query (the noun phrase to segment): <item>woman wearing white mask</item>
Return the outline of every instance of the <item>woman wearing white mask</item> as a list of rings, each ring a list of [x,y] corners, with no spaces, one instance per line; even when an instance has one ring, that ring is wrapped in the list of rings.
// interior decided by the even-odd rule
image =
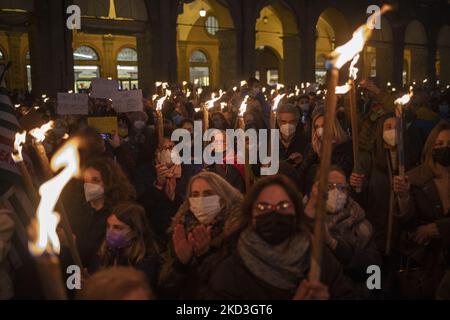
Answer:
[[[312,123],[311,145],[306,150],[304,160],[299,168],[300,181],[302,181],[303,187],[301,191],[305,194],[309,193],[314,182],[314,179],[320,163],[320,158],[322,154],[322,142],[325,123],[324,108],[320,107],[317,107],[313,114]],[[335,118],[333,123],[332,158],[331,160],[332,164],[337,165],[345,172],[346,177],[349,177],[353,168],[353,159],[352,155],[353,151],[351,140],[341,126],[338,120]]]
[[[372,152],[361,152],[359,166],[361,170],[361,174],[352,173],[349,181],[353,190],[362,189],[361,193],[353,193],[353,198],[364,208],[367,218],[372,223],[374,240],[379,251],[383,254],[382,279],[382,294],[389,296],[396,293],[388,290],[393,290],[393,276],[400,266],[399,244],[400,236],[400,227],[395,218],[390,225],[390,218],[399,215],[399,207],[408,194],[406,186],[409,184],[407,175],[403,178],[399,176],[397,144],[396,118],[392,112],[380,117],[377,123],[374,148]],[[405,169],[409,170],[414,163],[407,147],[405,148]],[[408,146],[408,137],[403,132],[405,145]]]
[[[329,173],[328,180],[328,189],[326,207],[326,226],[325,239],[328,246],[344,267],[344,272],[356,282],[365,285],[367,277],[366,268],[371,265],[380,265],[381,261],[381,257],[372,239],[372,226],[369,221],[365,218],[365,212],[357,202],[353,200],[350,194],[350,188],[347,183],[347,179],[343,170],[337,166],[332,166]],[[316,175],[316,182],[313,187],[305,209],[305,213],[309,218],[314,219],[318,193],[318,175]]]
[[[172,130],[165,130],[164,135],[163,142],[157,151],[155,157],[155,163],[147,166],[147,172],[143,172],[141,176],[142,182],[139,187],[142,191],[137,201],[146,209],[147,214],[156,234],[162,245],[166,245],[169,240],[166,230],[170,226],[171,220],[184,200],[188,183],[190,179],[196,172],[197,168],[193,165],[188,163],[177,164],[172,160],[172,151],[175,144],[171,139]],[[177,156],[174,152],[173,157]]]
[[[209,172],[201,172],[190,180],[187,190],[187,197],[174,218],[170,229],[172,240],[165,258],[160,277],[160,286],[166,297],[186,299],[197,299],[201,298],[216,260],[220,253],[225,252],[231,236],[237,232],[242,224],[241,204],[242,196],[238,191],[217,174]]]
[[[74,221],[74,230],[81,257],[85,265],[89,265],[92,259],[104,238],[106,227],[106,219],[111,213],[111,207],[123,201],[130,201],[135,199],[135,191],[118,164],[111,159],[107,158],[96,158],[87,163],[83,171],[84,189],[85,200],[92,209],[87,212],[80,212],[79,216],[73,217]]]
[[[303,126],[300,120],[300,113],[297,107],[292,104],[281,104],[277,110],[277,124],[279,128],[280,135],[279,152],[279,160],[286,160],[296,167],[302,162],[305,148],[307,142],[303,130]]]

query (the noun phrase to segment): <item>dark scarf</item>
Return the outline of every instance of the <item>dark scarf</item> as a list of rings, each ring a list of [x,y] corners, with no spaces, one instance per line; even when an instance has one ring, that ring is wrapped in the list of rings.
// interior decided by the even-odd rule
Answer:
[[[273,246],[264,241],[256,234],[251,227],[241,233],[238,244],[238,252],[246,267],[258,278],[277,288],[294,292],[305,275],[309,267],[309,257],[310,239],[305,233],[297,233],[294,237],[279,245]]]

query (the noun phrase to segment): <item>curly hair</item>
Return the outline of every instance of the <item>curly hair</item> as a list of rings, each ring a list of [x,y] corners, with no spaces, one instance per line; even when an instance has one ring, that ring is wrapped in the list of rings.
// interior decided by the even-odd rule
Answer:
[[[136,199],[136,191],[119,165],[110,158],[101,157],[99,158],[95,158],[91,160],[86,164],[85,169],[92,168],[100,172],[104,186],[104,190],[105,204],[112,206],[125,201],[131,201]]]

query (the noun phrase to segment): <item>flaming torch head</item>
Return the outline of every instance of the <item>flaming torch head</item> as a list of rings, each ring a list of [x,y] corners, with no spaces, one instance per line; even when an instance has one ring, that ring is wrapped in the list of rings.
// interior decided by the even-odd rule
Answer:
[[[243,101],[240,106],[239,111],[239,116],[242,117],[246,111],[247,107],[247,102],[249,97],[250,96],[246,95]]]
[[[49,122],[43,125],[39,128],[32,129],[30,132],[31,135],[35,138],[36,142],[38,142],[40,143],[44,141],[46,136],[46,133],[54,127],[54,123],[53,121],[49,121]]]
[[[335,68],[339,69],[346,63],[363,50],[365,43],[370,37],[373,30],[369,27],[373,25],[373,21],[386,12],[392,9],[392,7],[388,5],[384,5],[380,11],[373,14],[369,19],[367,23],[360,26],[353,34],[352,39],[343,45],[337,48],[330,54],[329,59]]]
[[[22,132],[24,133],[16,133],[15,138],[14,146],[14,150],[12,154],[12,157],[15,163],[23,161],[22,152],[22,147],[26,140],[26,131]]]
[[[335,93],[339,95],[342,94],[346,94],[350,89],[351,88],[349,84],[346,83],[345,85],[341,86],[337,86],[335,89]]]
[[[272,107],[272,111],[276,111],[280,102],[284,97],[287,94],[280,94],[282,95],[277,95],[274,99],[273,105]]]
[[[79,174],[79,154],[78,152],[79,140],[75,139],[71,139],[55,154],[51,161],[51,167],[53,171],[63,169],[58,175],[44,183],[39,190],[41,200],[38,206],[36,216],[36,240],[29,242],[29,250],[35,256],[39,256],[45,253],[52,255],[59,253],[60,247],[60,243],[56,231],[57,225],[59,221],[59,215],[53,211],[64,187],[71,179]]]
[[[413,93],[411,92],[408,94],[406,94],[399,98],[394,101],[394,104],[403,106],[409,103],[411,98],[413,95]]]

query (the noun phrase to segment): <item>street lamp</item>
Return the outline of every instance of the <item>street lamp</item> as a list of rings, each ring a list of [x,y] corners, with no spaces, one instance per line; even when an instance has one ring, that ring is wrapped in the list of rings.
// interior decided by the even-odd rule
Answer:
[[[199,12],[200,17],[205,17],[206,15],[206,10],[203,8],[201,8]]]

